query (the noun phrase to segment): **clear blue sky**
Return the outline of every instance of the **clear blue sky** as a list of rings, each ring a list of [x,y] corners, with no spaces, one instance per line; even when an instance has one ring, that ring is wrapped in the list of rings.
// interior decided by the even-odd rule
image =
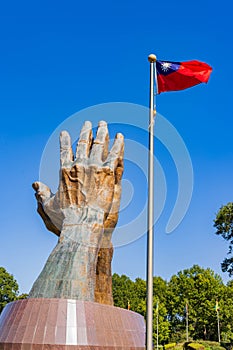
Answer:
[[[87,107],[102,103],[115,102],[126,102],[148,106],[148,93],[149,65],[147,61],[148,54],[155,53],[160,59],[178,61],[196,59],[209,63],[214,69],[208,85],[200,85],[184,91],[160,94],[157,99],[157,110],[173,124],[183,139],[192,159],[194,174],[194,190],[189,210],[179,227],[170,235],[165,234],[165,227],[174,202],[177,180],[175,171],[173,183],[172,174],[166,174],[166,165],[164,172],[169,179],[168,194],[164,212],[156,225],[154,273],[166,279],[180,270],[196,264],[211,268],[228,280],[227,275],[221,273],[220,264],[227,252],[227,244],[214,234],[213,221],[215,214],[221,205],[233,200],[232,182],[233,164],[232,139],[233,120],[232,115],[232,70],[229,66],[233,60],[232,39],[232,2],[228,0],[216,4],[212,1],[197,1],[193,4],[183,0],[178,2],[170,1],[92,1],[19,1],[14,0],[0,5],[0,105],[1,121],[0,144],[1,159],[0,264],[13,274],[19,283],[21,292],[28,292],[56,242],[56,237],[46,230],[38,214],[31,183],[38,179],[41,156],[47,141],[54,130],[69,116]],[[144,235],[135,242],[116,249],[113,264],[113,271],[134,278],[138,276],[145,279],[146,261],[146,240]],[[135,194],[130,204],[136,208],[141,205],[136,183],[134,190]],[[135,173],[128,163],[126,171],[128,178]],[[130,116],[125,122],[134,123]]]

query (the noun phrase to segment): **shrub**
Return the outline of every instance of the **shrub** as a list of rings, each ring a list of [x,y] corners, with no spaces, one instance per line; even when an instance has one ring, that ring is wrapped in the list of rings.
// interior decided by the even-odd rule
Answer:
[[[232,350],[233,346],[233,343],[229,342],[221,342],[221,346],[226,349],[228,350]]]
[[[187,349],[192,350],[205,350],[205,346],[202,344],[192,342],[187,344]]]
[[[201,341],[200,339],[199,343],[202,344],[205,348],[205,350],[224,350],[224,347],[220,346],[218,342],[212,341]]]
[[[164,345],[164,350],[166,350],[174,348],[176,345],[176,343],[169,343]]]

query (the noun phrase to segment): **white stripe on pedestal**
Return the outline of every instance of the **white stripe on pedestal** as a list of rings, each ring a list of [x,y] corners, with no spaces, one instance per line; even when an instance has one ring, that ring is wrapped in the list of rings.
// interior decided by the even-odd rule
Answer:
[[[77,326],[76,307],[76,300],[67,299],[67,311],[66,330],[66,345],[77,345]]]

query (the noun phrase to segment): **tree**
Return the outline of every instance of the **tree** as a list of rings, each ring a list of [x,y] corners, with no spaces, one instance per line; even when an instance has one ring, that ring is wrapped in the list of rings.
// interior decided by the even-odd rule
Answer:
[[[114,305],[118,307],[124,308],[126,309],[132,304],[133,294],[133,290],[134,282],[130,280],[130,278],[125,275],[119,276],[118,274],[114,273],[112,277],[112,288]]]
[[[13,276],[7,272],[5,268],[1,267],[0,268],[0,313],[6,304],[17,299],[19,287],[16,281]]]
[[[233,245],[233,203],[231,202],[226,205],[221,207],[218,212],[214,221],[214,226],[217,230],[216,233],[217,235],[221,235],[225,240],[229,242],[229,249],[228,254],[231,255],[229,258],[225,258],[222,263],[221,266],[223,272],[228,272],[229,276],[233,276],[233,257],[232,253]]]
[[[113,284],[113,293],[114,305],[120,307],[127,308],[140,314],[146,318],[146,281],[140,278],[136,278],[134,282],[128,277],[124,275],[120,276],[115,273],[112,278]],[[169,323],[167,318],[166,299],[166,295],[167,283],[160,277],[154,277],[153,282],[153,290],[154,294],[153,307],[154,311],[153,326],[153,335],[154,345],[157,341],[157,311],[158,313],[158,322],[159,344],[163,344],[168,341],[169,337]],[[158,303],[158,308],[156,307]]]
[[[227,284],[224,290],[224,292],[221,304],[219,305],[220,307],[219,313],[221,325],[220,324],[221,330],[221,339],[225,342],[233,342],[233,301],[232,297],[233,293],[233,280],[232,280],[227,283]]]
[[[227,285],[224,284],[220,276],[216,274],[209,268],[205,269],[195,264],[192,268],[186,269],[171,277],[169,282],[164,281],[161,277],[154,277],[153,284],[154,306],[153,331],[153,340],[155,345],[157,342],[157,316],[158,318],[158,340],[159,344],[164,344],[168,342],[180,342],[186,340],[186,313],[188,308],[189,330],[189,338],[192,339],[218,340],[217,313],[215,307],[218,300],[221,337],[222,341],[233,341],[233,281],[229,281]],[[146,283],[142,278],[138,278],[133,282],[128,276],[113,274],[113,293],[115,306],[126,308],[130,306],[130,310],[137,312],[146,317]]]
[[[168,284],[167,304],[169,321],[170,321],[171,331],[172,336],[185,337],[185,332],[186,324],[185,322],[186,316],[185,312],[187,303],[188,306],[189,328],[189,335],[195,339],[217,340],[217,324],[215,306],[216,300],[219,300],[220,306],[221,304],[225,287],[220,276],[216,274],[210,269],[204,269],[195,264],[193,267],[180,272],[172,277]]]
[[[153,322],[153,332],[154,344],[156,344],[157,342],[157,316],[158,318],[158,342],[159,344],[163,344],[167,342],[168,342],[170,334],[170,326],[169,321],[167,315],[168,315],[167,306],[167,282],[160,277],[156,276],[153,279],[153,292],[154,298],[153,302],[154,308],[153,306],[154,311]]]
[[[139,313],[145,317],[146,317],[146,281],[140,278],[136,278],[135,281],[132,286],[132,291],[130,297],[130,308],[131,310]]]
[[[169,341],[170,331],[170,326],[167,315],[168,314],[165,302],[161,302],[159,298],[155,296],[153,302],[153,334],[154,348],[156,347],[155,344],[157,344],[157,317],[158,319],[158,344],[163,345]]]

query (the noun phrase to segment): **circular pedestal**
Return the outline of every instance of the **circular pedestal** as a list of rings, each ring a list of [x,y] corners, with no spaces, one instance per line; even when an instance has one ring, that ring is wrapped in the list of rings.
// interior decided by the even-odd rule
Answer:
[[[137,313],[116,307],[90,302],[66,299],[26,299],[13,302],[7,305],[4,309],[0,317],[0,350],[43,350],[78,350],[85,349],[92,350],[105,349],[112,350],[116,349],[121,350],[140,350],[144,349],[145,339],[145,327],[144,318]]]

